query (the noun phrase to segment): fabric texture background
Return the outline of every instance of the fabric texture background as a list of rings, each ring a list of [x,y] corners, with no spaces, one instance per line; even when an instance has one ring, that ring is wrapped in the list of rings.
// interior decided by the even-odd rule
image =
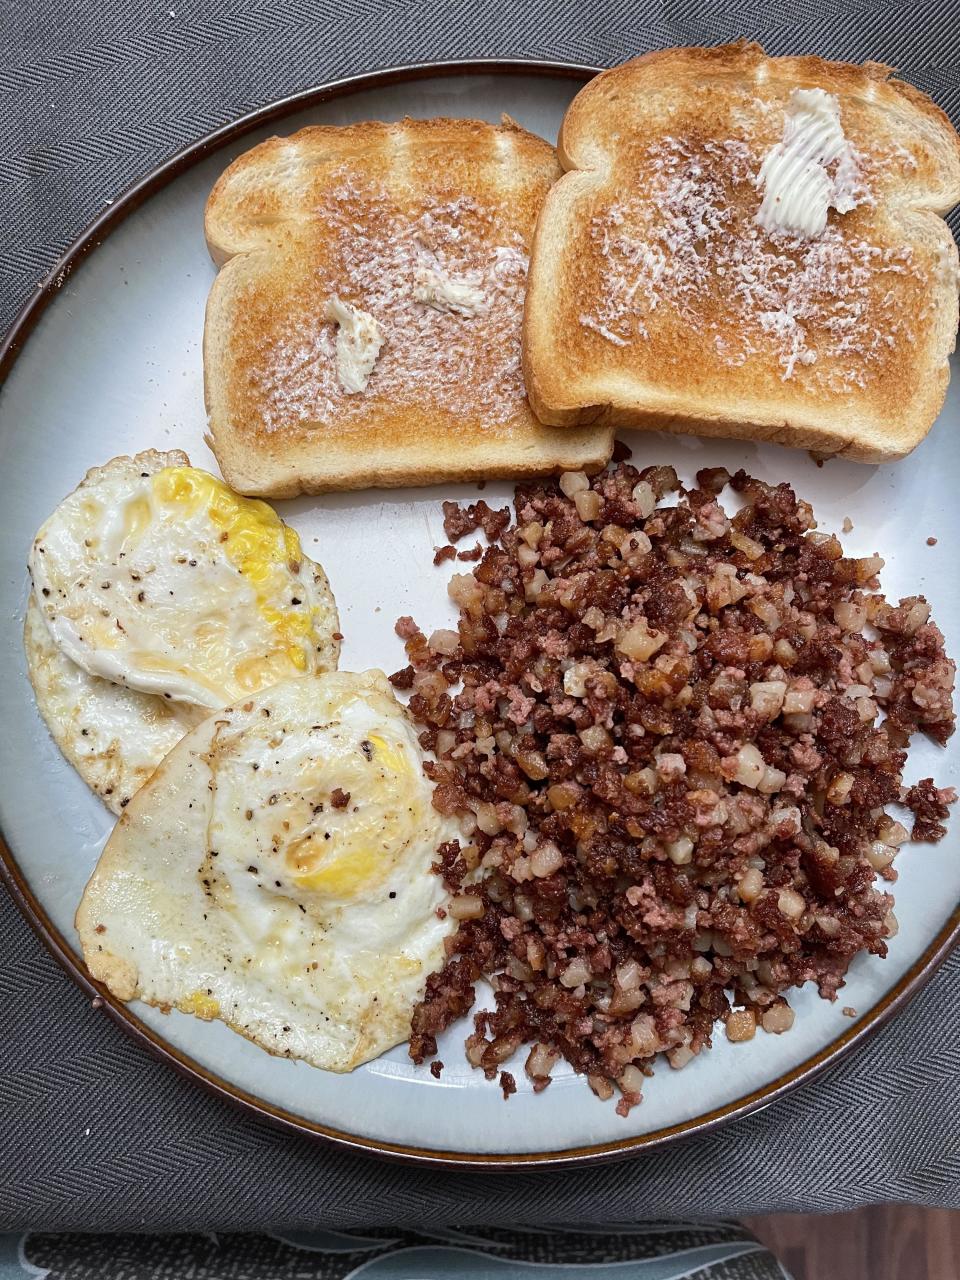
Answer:
[[[89,1231],[236,1231],[488,1224],[607,1223],[657,1217],[841,1209],[881,1199],[960,1207],[960,1117],[955,1104],[960,1061],[960,953],[955,955],[911,1006],[867,1044],[810,1086],[717,1133],[585,1171],[500,1173],[424,1172],[330,1149],[277,1132],[203,1093],[151,1058],[88,1003],[44,951],[5,894],[0,891],[0,1230]],[[66,246],[107,201],[171,153],[228,120],[286,94],[347,74],[415,61],[469,57],[526,57],[608,65],[650,48],[752,36],[773,53],[816,52],[827,57],[890,62],[960,121],[960,36],[952,0],[880,6],[865,0],[747,0],[723,2],[582,0],[439,0],[429,5],[369,0],[168,0],[143,4],[129,0],[0,0],[0,326],[7,325]]]
[[[39,1276],[54,1280],[253,1280],[375,1280],[447,1280],[470,1277],[476,1280],[565,1280],[586,1275],[601,1280],[792,1280],[784,1268],[743,1226],[728,1222],[688,1223],[656,1222],[612,1226],[601,1231],[577,1228],[525,1229],[437,1227],[431,1231],[412,1232],[391,1227],[375,1234],[328,1232],[269,1234],[53,1234],[33,1232],[22,1237],[0,1234],[0,1280],[23,1280]]]

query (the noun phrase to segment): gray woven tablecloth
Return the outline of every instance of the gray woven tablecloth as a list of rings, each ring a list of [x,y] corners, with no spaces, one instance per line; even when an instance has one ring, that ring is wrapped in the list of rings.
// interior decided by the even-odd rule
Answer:
[[[779,1103],[717,1133],[588,1171],[475,1174],[421,1171],[346,1154],[281,1134],[212,1099],[156,1062],[91,1006],[58,969],[0,890],[0,1230],[306,1230],[319,1227],[583,1223],[685,1215],[734,1215],[781,1210],[838,1210],[869,1201],[896,1200],[960,1207],[960,955],[955,955],[907,1011],[827,1075]],[[280,0],[86,0],[0,0],[0,328],[7,324],[61,251],[108,199],[169,154],[205,132],[272,99],[344,74],[428,59],[513,55],[607,65],[652,47],[753,36],[774,53],[815,52],[833,58],[890,61],[960,120],[960,34],[956,2],[889,5],[843,0],[742,0],[738,3],[474,0],[420,4],[349,0],[313,4]]]

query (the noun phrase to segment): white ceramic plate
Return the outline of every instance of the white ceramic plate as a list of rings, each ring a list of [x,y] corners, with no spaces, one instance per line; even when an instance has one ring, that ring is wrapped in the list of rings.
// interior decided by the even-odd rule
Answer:
[[[234,129],[200,145],[108,211],[101,226],[85,240],[25,322],[5,361],[9,372],[0,400],[0,503],[4,524],[0,586],[0,642],[5,678],[0,686],[0,823],[11,852],[5,858],[7,881],[46,941],[82,983],[72,915],[111,825],[111,817],[62,759],[39,718],[24,668],[20,629],[28,590],[25,556],[37,526],[92,465],[148,447],[185,449],[197,465],[217,469],[203,442],[201,335],[205,298],[215,274],[204,245],[201,214],[211,185],[230,159],[264,137],[311,123],[443,114],[499,119],[502,111],[551,140],[577,84],[576,75],[513,66],[491,75],[448,68],[427,78],[371,77],[274,108],[271,127]],[[534,1097],[519,1063],[514,1064],[519,1093],[508,1102],[463,1059],[463,1027],[450,1030],[439,1048],[446,1067],[440,1082],[410,1063],[404,1045],[346,1077],[272,1057],[219,1024],[106,1001],[107,1010],[176,1064],[218,1090],[303,1131],[413,1158],[505,1163],[592,1159],[689,1132],[760,1105],[831,1059],[905,999],[945,952],[960,922],[960,861],[952,838],[934,848],[906,846],[898,861],[897,912],[902,927],[885,962],[862,957],[853,966],[839,1001],[831,1006],[806,988],[792,1000],[799,1016],[791,1033],[734,1046],[724,1039],[680,1073],[660,1066],[641,1106],[623,1120],[572,1074],[557,1071],[550,1089]],[[670,461],[687,476],[703,465],[743,466],[764,480],[787,480],[814,504],[823,528],[838,529],[847,515],[855,528],[843,541],[855,553],[885,553],[884,587],[891,593],[924,590],[955,654],[960,652],[960,580],[954,559],[960,539],[956,478],[960,473],[960,379],[956,373],[947,406],[927,441],[902,463],[879,468],[832,461],[820,468],[805,454],[769,447],[634,434],[628,438],[638,465]],[[345,635],[341,667],[396,670],[405,660],[392,626],[398,614],[412,614],[430,630],[453,616],[444,588],[450,567],[432,568],[432,548],[442,541],[441,498],[471,496],[467,489],[447,488],[357,493],[278,504],[333,582]],[[910,778],[933,774],[941,785],[958,782],[957,753],[919,742],[910,759]],[[506,501],[509,485],[490,485],[483,496]]]

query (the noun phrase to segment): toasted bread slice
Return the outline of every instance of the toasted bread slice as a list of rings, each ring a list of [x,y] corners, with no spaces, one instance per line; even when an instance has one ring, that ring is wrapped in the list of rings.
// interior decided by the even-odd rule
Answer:
[[[960,140],[944,114],[927,97],[877,64],[854,66],[811,58],[769,58],[754,44],[710,49],[677,49],[651,54],[599,75],[576,96],[563,121],[558,152],[567,172],[549,193],[538,223],[527,294],[524,325],[524,371],[531,402],[543,422],[566,425],[602,421],[653,429],[772,441],[873,463],[898,458],[920,442],[943,404],[958,321],[958,250],[940,216],[960,199]],[[765,159],[783,155],[789,143],[806,147],[799,187],[778,194]],[[818,190],[829,194],[822,231],[790,223],[789,200],[802,196],[808,213]],[[838,155],[820,150],[831,131]],[[811,102],[822,114],[809,130]],[[773,203],[773,224],[763,202]]]
[[[507,121],[499,127],[471,120],[410,120],[305,129],[289,138],[269,140],[237,159],[221,176],[207,203],[205,227],[210,253],[221,268],[208,300],[204,340],[205,389],[212,447],[227,481],[242,493],[279,497],[330,490],[460,480],[500,475],[525,476],[605,465],[613,446],[610,428],[586,426],[567,434],[539,424],[527,403],[520,365],[521,319],[528,255],[537,213],[559,169],[552,146]]]

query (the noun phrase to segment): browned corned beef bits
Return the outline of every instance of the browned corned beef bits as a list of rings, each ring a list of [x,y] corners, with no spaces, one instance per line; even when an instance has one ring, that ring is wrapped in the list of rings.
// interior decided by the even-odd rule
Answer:
[[[636,1102],[658,1052],[678,1069],[708,1044],[718,1018],[732,1041],[789,1029],[794,1018],[783,994],[810,979],[832,1000],[857,952],[883,956],[896,927],[892,897],[874,884],[894,881],[893,859],[910,834],[885,808],[903,801],[915,812],[914,838],[937,840],[952,793],[925,781],[904,791],[901,777],[909,737],[919,731],[943,744],[952,731],[954,667],[922,596],[889,605],[878,591],[879,557],[846,558],[836,537],[815,531],[813,512],[786,484],[771,486],[721,468],[699,471],[695,488],[683,490],[672,467],[636,468],[622,461],[592,481],[580,473],[516,490],[515,513],[444,503],[445,529],[452,542],[481,527],[492,542],[473,572],[452,576],[448,591],[460,610],[459,627],[425,636],[409,617],[397,622],[411,664],[391,679],[411,693],[410,708],[437,763],[428,762],[436,808],[465,817],[471,843],[442,845],[435,868],[457,895],[451,909],[460,923],[413,1019],[411,1054],[417,1062],[436,1053],[435,1035],[470,1009],[481,975],[494,985],[496,1009],[476,1014],[466,1053],[493,1080],[520,1044],[531,1043],[526,1072],[541,1090],[562,1055],[605,1097],[619,1089],[623,1114]],[[743,505],[731,518],[718,498],[728,484]]]

